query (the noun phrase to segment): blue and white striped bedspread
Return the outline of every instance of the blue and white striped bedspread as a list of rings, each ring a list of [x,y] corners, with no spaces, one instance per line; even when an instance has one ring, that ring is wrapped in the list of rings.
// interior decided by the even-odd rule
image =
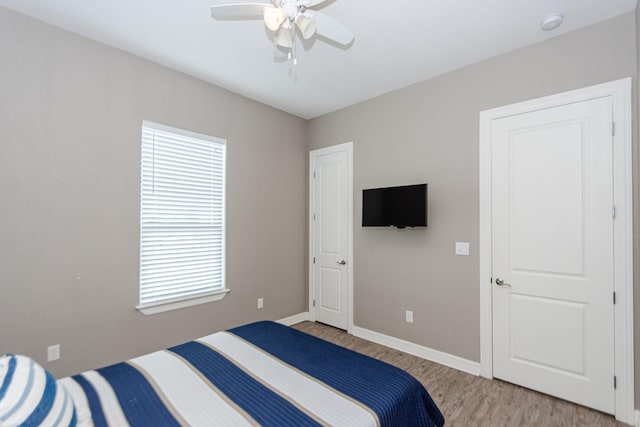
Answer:
[[[443,416],[427,392],[418,381],[404,371],[379,361],[273,322],[257,322],[113,365],[59,380],[72,396],[76,405],[79,424],[110,426],[240,426],[244,425],[297,426],[327,425],[340,426],[440,426],[444,424]]]

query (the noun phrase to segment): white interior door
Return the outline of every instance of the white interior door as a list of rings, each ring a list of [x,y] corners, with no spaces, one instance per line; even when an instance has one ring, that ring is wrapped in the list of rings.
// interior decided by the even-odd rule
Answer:
[[[310,294],[314,320],[346,330],[349,328],[350,295],[350,271],[351,267],[350,250],[351,217],[350,213],[351,193],[351,143],[311,152],[311,258],[312,256]]]
[[[494,120],[492,126],[492,186],[493,372],[495,377],[610,413],[615,411],[614,371],[613,238],[612,103],[611,96],[549,108]]]

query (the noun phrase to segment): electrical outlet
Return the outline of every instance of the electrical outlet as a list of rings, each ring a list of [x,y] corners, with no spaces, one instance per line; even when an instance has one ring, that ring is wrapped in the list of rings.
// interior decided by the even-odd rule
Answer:
[[[461,255],[468,256],[469,254],[469,243],[467,242],[456,242],[455,247],[455,251],[456,255]]]
[[[406,312],[406,322],[411,323],[413,323],[413,312],[408,310]]]
[[[58,343],[57,345],[53,345],[48,347],[47,350],[47,361],[50,362],[55,361],[60,359],[60,346]]]
[[[262,298],[258,298],[257,301],[257,307],[258,309],[262,309],[264,305],[264,299]]]

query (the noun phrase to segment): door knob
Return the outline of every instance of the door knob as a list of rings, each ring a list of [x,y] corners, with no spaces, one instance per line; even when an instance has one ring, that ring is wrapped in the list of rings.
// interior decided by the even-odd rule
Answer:
[[[340,260],[342,261],[336,261],[337,264],[342,265],[346,265],[346,261],[344,260]]]
[[[496,284],[499,286],[506,286],[511,287],[511,285],[510,284],[505,282],[499,278],[496,278]]]

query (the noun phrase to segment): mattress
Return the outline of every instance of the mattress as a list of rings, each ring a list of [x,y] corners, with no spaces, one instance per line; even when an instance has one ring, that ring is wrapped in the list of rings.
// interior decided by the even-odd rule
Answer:
[[[231,426],[254,425],[277,426],[442,426],[445,419],[421,383],[404,371],[383,362],[333,344],[277,323],[265,321],[254,323],[214,334],[183,344],[105,367],[58,380],[74,400],[79,425],[112,426]]]

